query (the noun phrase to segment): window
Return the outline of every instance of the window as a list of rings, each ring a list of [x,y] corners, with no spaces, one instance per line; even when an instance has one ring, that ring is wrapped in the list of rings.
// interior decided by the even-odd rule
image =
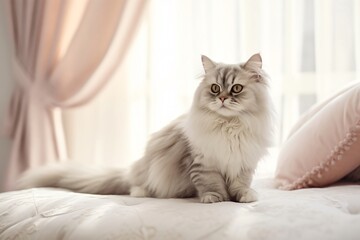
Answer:
[[[217,61],[232,63],[243,61],[256,52],[261,52],[264,62],[264,67],[272,78],[272,90],[279,117],[279,128],[276,145],[279,146],[292,126],[300,115],[315,103],[320,101],[359,76],[360,66],[360,2],[355,0],[333,1],[291,0],[196,0],[175,0],[171,1],[151,0],[136,39],[128,54],[125,64],[114,76],[110,83],[94,102],[75,112],[67,111],[65,117],[70,153],[73,158],[127,165],[142,155],[149,134],[159,129],[177,116],[187,111],[191,104],[193,93],[199,81],[198,77],[202,74],[200,55],[204,54]],[[273,159],[265,164],[267,170],[273,169],[275,162]]]

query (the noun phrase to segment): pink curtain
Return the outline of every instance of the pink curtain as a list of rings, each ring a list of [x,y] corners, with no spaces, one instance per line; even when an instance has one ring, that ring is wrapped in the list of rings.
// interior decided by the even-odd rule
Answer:
[[[61,109],[73,107],[87,103],[101,90],[123,58],[126,50],[128,48],[145,4],[145,0],[50,0],[6,0],[4,5],[8,14],[10,34],[13,45],[13,76],[16,86],[12,96],[6,121],[6,129],[9,136],[13,140],[7,172],[6,189],[11,190],[15,181],[21,172],[30,167],[35,167],[47,163],[67,160],[66,140],[62,126]]]

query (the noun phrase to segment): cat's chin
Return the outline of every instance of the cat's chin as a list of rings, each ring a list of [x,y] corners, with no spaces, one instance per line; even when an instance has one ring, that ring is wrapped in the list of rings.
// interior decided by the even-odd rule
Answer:
[[[229,108],[225,106],[221,106],[216,104],[212,104],[208,106],[208,109],[212,112],[217,115],[219,115],[226,118],[230,118],[237,117],[239,116],[239,112],[232,110]]]
[[[232,109],[226,104],[214,103],[212,103],[207,106],[207,107],[210,111],[216,114],[226,118],[231,118],[238,117],[240,116],[240,112],[237,108],[236,110]]]
[[[225,117],[229,118],[230,117],[235,117],[239,116],[239,113],[229,109],[225,107],[221,107],[215,111],[217,114],[222,116]]]

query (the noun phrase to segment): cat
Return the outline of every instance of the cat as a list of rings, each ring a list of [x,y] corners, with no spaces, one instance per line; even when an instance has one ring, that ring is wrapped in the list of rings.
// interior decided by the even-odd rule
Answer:
[[[252,179],[259,160],[267,153],[267,149],[272,143],[274,121],[274,110],[269,89],[269,77],[262,68],[262,56],[258,53],[250,57],[247,62],[240,64],[228,64],[218,63],[203,55],[202,59],[204,74],[200,83],[195,92],[191,108],[188,113],[181,116],[159,131],[153,134],[147,145],[144,156],[133,164],[129,170],[78,166],[72,165],[61,165],[49,166],[27,171],[18,182],[19,189],[34,187],[56,187],[65,188],[79,192],[97,194],[129,194],[135,197],[175,198],[199,197],[201,203],[212,203],[224,201],[233,201],[245,203],[256,201],[258,197],[256,192],[251,187]]]

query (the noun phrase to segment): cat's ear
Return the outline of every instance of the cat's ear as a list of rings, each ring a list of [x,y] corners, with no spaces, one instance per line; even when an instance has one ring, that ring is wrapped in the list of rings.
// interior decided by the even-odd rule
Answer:
[[[245,68],[249,68],[252,69],[256,68],[261,69],[262,67],[262,59],[260,53],[255,53],[257,54],[252,55],[249,59],[244,65]]]
[[[266,83],[266,79],[264,77],[262,69],[262,59],[260,53],[257,53],[250,57],[248,61],[244,64],[241,66],[243,67],[252,75],[249,77],[257,82],[261,82]]]
[[[204,55],[201,56],[203,66],[205,73],[207,73],[212,69],[216,67],[216,63],[206,56]]]

